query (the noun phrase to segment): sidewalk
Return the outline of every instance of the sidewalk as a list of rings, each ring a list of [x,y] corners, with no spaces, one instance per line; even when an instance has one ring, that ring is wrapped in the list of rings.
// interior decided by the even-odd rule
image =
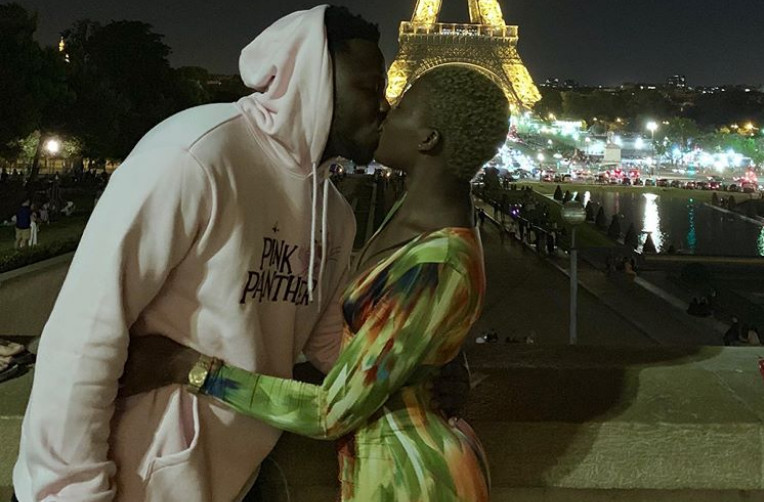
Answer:
[[[579,259],[578,279],[579,283],[579,340],[581,344],[629,344],[692,345],[721,345],[722,325],[709,318],[699,318],[687,315],[682,302],[659,288],[639,278],[634,283],[623,274],[616,273],[610,277]],[[511,256],[499,258],[495,256],[491,236],[500,242],[499,223],[491,218],[493,211],[488,205],[478,201],[476,206],[483,207],[492,224],[486,224],[483,230],[489,288],[496,270],[493,260],[503,261],[516,257],[519,247],[524,254],[524,260],[516,266],[525,272],[534,274],[534,280],[550,291],[555,298],[548,310],[557,321],[557,330],[567,333],[569,296],[568,261],[567,254],[553,259],[537,253],[535,249],[509,235],[504,236],[504,244],[498,244]],[[551,279],[548,274],[542,271],[539,263],[558,276],[556,280]],[[555,343],[561,337],[555,336],[553,341],[539,335],[539,341]],[[605,326],[607,333],[603,333],[594,326]],[[528,298],[528,303],[534,303],[534,298]],[[503,294],[509,292],[505,285]]]

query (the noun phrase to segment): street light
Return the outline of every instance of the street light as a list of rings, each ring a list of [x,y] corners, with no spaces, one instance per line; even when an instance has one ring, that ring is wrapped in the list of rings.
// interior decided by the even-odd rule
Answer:
[[[654,135],[655,132],[658,128],[658,124],[654,121],[649,121],[646,125],[646,129],[650,131],[651,135],[651,145],[653,154],[655,154],[655,150]],[[651,172],[653,176],[654,174],[655,176],[655,168],[652,168]]]
[[[60,141],[54,138],[47,141],[44,146],[47,152],[52,155],[56,155],[60,151],[61,145]]]
[[[654,140],[654,134],[657,129],[658,129],[658,125],[655,121],[651,121],[646,124],[646,129],[651,132],[651,139]]]
[[[586,217],[586,212],[583,206],[579,202],[569,201],[562,206],[561,214],[563,221],[569,225],[571,229],[570,252],[570,312],[569,343],[574,346],[577,342],[577,252],[575,239],[576,231],[576,227],[585,221]]]

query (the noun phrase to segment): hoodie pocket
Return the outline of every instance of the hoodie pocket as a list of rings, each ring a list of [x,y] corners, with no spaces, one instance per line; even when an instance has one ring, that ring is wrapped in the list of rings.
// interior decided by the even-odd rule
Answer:
[[[200,433],[199,404],[197,396],[179,389],[171,396],[154,438],[145,458],[143,475],[146,482],[146,500],[167,502],[174,501],[209,501],[208,481],[204,457],[201,446]]]

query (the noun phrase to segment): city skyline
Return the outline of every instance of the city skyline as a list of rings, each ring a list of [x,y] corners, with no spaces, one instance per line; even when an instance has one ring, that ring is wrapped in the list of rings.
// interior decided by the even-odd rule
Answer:
[[[589,0],[583,9],[580,4],[563,0],[500,0],[507,24],[519,25],[519,51],[536,83],[541,84],[548,78],[573,79],[585,85],[617,85],[624,82],[663,82],[672,74],[686,75],[689,86],[706,86],[732,84],[761,85],[764,81],[764,54],[756,49],[758,29],[764,25],[764,3],[753,0],[730,0],[722,3],[706,0],[665,2],[660,0]],[[151,24],[173,50],[170,61],[173,66],[201,66],[214,73],[235,74],[240,49],[274,20],[292,11],[310,7],[317,3],[304,0],[288,0],[260,5],[254,2],[232,1],[214,4],[200,0],[152,2],[145,0],[118,2],[114,0],[84,0],[68,5],[50,0],[21,0],[21,6],[38,13],[37,39],[43,45],[55,45],[60,33],[78,19],[88,18],[105,24],[112,20],[138,20]],[[389,66],[396,54],[398,23],[411,17],[415,0],[360,1],[336,0],[335,4],[345,6],[380,25],[382,48]],[[468,22],[467,0],[444,0],[441,22]]]

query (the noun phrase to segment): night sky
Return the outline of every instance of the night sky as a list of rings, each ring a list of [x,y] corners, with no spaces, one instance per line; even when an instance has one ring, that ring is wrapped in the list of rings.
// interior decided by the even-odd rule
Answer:
[[[507,24],[520,25],[519,52],[537,84],[552,76],[563,79],[572,78],[584,84],[610,85],[625,82],[664,82],[667,76],[678,73],[687,75],[689,85],[743,84],[764,85],[764,0],[500,0]],[[105,23],[111,20],[139,20],[151,24],[173,50],[172,66],[202,66],[213,72],[230,74],[237,73],[238,52],[260,31],[283,14],[317,4],[309,0],[58,0],[17,0],[22,6],[39,14],[38,41],[47,45],[56,43],[60,32],[77,19],[87,18]],[[382,33],[382,47],[389,64],[396,52],[398,23],[411,17],[415,0],[334,0],[380,25]],[[443,0],[442,22],[468,22],[467,0]]]

